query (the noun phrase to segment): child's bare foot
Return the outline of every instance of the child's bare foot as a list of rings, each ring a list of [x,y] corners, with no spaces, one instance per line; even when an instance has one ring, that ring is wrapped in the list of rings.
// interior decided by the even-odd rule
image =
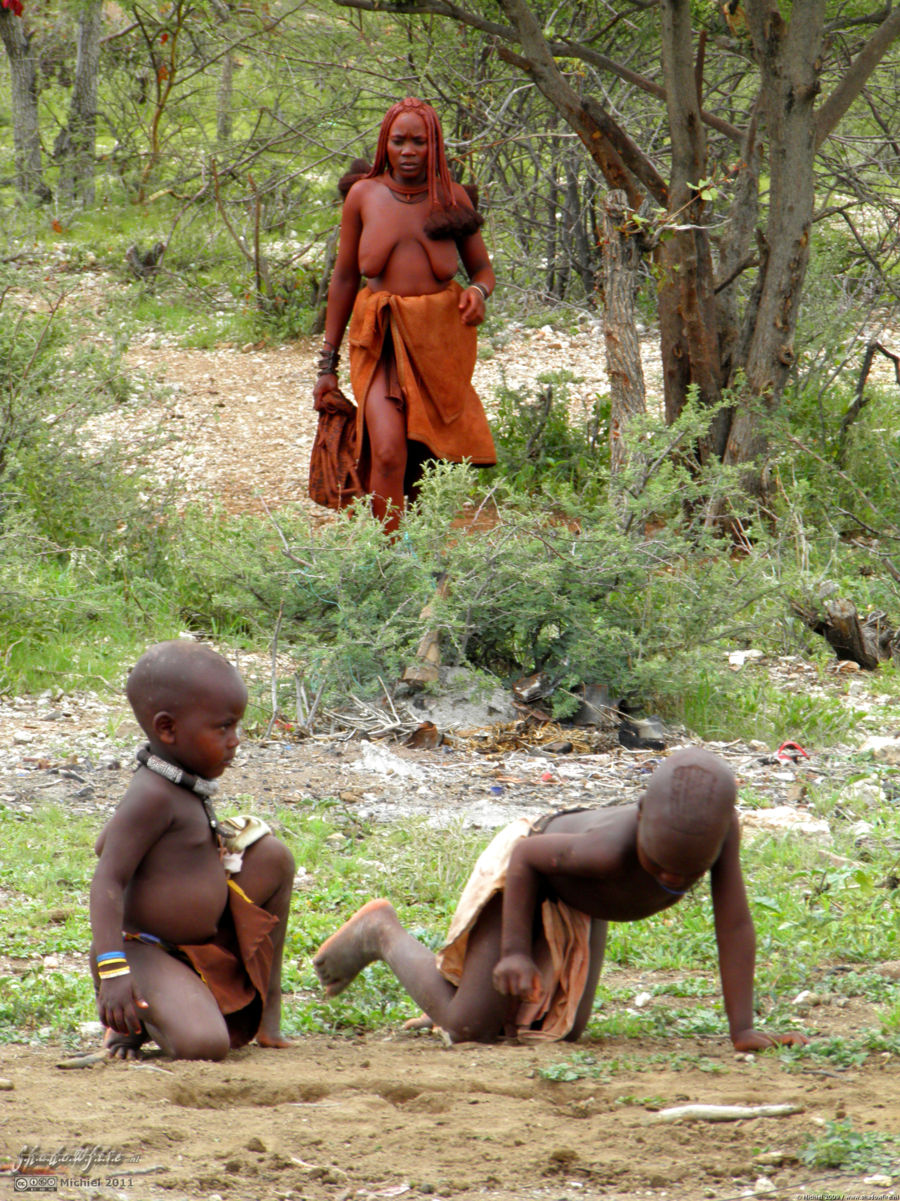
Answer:
[[[108,1058],[116,1058],[126,1060],[136,1060],[142,1057],[141,1048],[148,1039],[148,1035],[144,1031],[136,1035],[132,1034],[124,1035],[106,1027],[103,1039],[103,1046]]]
[[[323,943],[313,960],[313,964],[327,995],[332,998],[343,991],[367,964],[379,958],[381,954],[381,935],[384,931],[386,918],[396,920],[396,915],[392,905],[386,899],[377,899],[367,903],[334,934]]]
[[[256,1041],[259,1046],[270,1048],[282,1049],[294,1046],[293,1041],[283,1036],[280,1030],[280,1023],[276,1021],[268,1025],[264,1018],[256,1035]]]
[[[434,1028],[434,1024],[432,1020],[428,1015],[423,1013],[417,1017],[409,1019],[402,1024],[401,1029],[407,1031],[429,1031]]]

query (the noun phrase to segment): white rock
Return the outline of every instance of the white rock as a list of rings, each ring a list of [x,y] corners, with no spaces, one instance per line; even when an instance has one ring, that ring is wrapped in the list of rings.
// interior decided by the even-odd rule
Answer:
[[[779,831],[804,834],[831,841],[830,829],[827,821],[813,817],[808,813],[786,805],[765,809],[749,810],[740,814],[741,824],[748,832],[761,831]]]
[[[885,797],[882,787],[874,778],[859,779],[851,783],[843,791],[841,795],[841,801],[867,809],[876,808],[883,804]]]
[[[871,754],[876,761],[896,766],[900,764],[900,738],[881,736],[869,736],[859,748],[860,753]]]

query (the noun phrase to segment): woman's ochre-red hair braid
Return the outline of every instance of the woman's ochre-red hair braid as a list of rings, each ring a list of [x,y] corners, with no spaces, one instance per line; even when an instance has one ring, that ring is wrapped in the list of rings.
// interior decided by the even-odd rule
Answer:
[[[367,177],[371,178],[385,173],[388,169],[387,147],[391,126],[398,117],[406,113],[414,113],[422,118],[427,132],[427,178],[431,208],[449,206],[456,207],[450,175],[445,153],[442,131],[438,115],[431,105],[415,97],[406,97],[389,108],[382,122],[379,133],[374,164]]]

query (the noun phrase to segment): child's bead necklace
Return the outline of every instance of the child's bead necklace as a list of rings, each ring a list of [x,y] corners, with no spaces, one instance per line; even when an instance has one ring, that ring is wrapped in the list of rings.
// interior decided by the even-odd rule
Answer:
[[[218,786],[217,782],[206,779],[188,772],[162,759],[151,752],[149,746],[142,746],[135,754],[140,765],[170,781],[177,786],[182,787],[196,794],[200,799],[210,827],[214,833],[218,834],[218,822],[212,805],[209,799],[217,790]]]

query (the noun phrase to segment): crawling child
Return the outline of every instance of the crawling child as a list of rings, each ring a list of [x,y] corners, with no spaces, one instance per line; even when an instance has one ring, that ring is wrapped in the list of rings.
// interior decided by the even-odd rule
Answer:
[[[149,744],[138,753],[139,765],[120,805],[97,839],[98,863],[91,886],[92,967],[108,1053],[121,1058],[136,1057],[142,1044],[152,1038],[172,1058],[221,1060],[231,1048],[254,1040],[266,1047],[288,1046],[281,1033],[281,963],[294,870],[291,852],[259,822],[238,819],[230,844],[223,836],[209,798],[236,753],[248,693],[237,671],[227,660],[202,644],[177,639],[152,646],[139,660],[127,680],[126,694]]]
[[[371,900],[322,945],[313,962],[329,997],[339,994],[368,962],[384,960],[433,1024],[443,1028],[453,1041],[493,1041],[505,1035],[526,1040],[577,1039],[587,1026],[603,959],[608,923],[640,920],[673,906],[709,871],[724,1002],[734,1048],[751,1052],[778,1043],[806,1042],[801,1034],[766,1034],[753,1027],[755,936],[741,872],[735,780],[725,764],[706,751],[686,748],[673,754],[654,771],[637,805],[562,812],[533,823],[524,818],[501,831],[480,857],[462,895],[444,947],[436,956],[404,930],[388,900]]]

